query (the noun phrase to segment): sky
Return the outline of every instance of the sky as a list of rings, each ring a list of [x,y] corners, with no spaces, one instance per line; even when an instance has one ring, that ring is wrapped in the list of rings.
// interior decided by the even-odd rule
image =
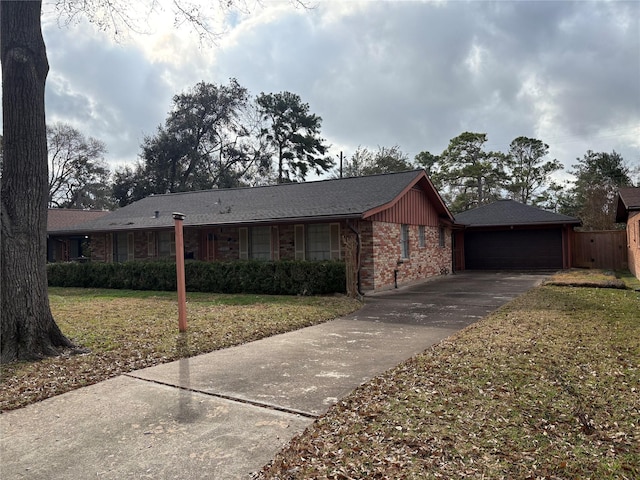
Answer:
[[[631,168],[640,167],[640,1],[428,1],[317,1],[304,8],[292,1],[243,2],[239,11],[221,11],[215,2],[210,27],[220,34],[214,42],[202,40],[189,24],[177,25],[168,2],[159,0],[163,9],[152,14],[128,8],[135,30],[118,25],[118,32],[101,30],[99,14],[91,24],[82,17],[59,17],[52,2],[44,1],[43,28],[50,66],[46,94],[47,122],[64,122],[107,144],[106,159],[112,168],[137,162],[142,140],[166,120],[173,96],[202,81],[226,85],[232,76],[253,95],[288,91],[298,94],[322,120],[321,134],[331,146],[331,156],[350,156],[359,147],[397,146],[411,158],[422,151],[441,154],[451,139],[465,131],[487,133],[486,150],[507,151],[511,141],[518,136],[535,137],[550,145],[549,159],[559,159],[568,171],[588,150],[620,153]],[[123,5],[144,3],[119,0]]]

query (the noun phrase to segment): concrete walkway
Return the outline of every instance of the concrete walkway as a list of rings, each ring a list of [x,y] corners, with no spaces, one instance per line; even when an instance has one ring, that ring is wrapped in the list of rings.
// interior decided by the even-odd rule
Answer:
[[[361,384],[472,323],[541,282],[543,274],[491,273],[463,273],[388,292],[367,296],[364,307],[354,314],[319,325],[235,347],[138,371],[0,415],[0,475],[1,479],[186,479],[247,479],[269,461],[295,435],[301,432],[332,405]]]

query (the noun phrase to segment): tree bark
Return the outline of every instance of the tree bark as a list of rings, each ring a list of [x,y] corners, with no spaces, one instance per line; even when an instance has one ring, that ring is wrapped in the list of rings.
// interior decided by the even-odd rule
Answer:
[[[1,0],[0,5],[0,49],[2,69],[2,94],[4,155],[2,168],[0,262],[1,280],[1,342],[0,362],[5,363],[58,354],[60,348],[73,347],[72,343],[62,334],[51,314],[47,289],[46,256],[47,203],[48,193],[47,152],[44,95],[46,78],[49,68],[40,24],[41,1],[11,1]]]

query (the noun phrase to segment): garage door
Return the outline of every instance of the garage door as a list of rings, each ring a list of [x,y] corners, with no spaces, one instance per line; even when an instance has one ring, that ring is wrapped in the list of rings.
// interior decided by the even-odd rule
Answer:
[[[465,232],[464,242],[465,256],[465,267],[472,270],[535,269],[561,269],[563,265],[562,250],[562,234],[561,229],[547,229],[543,230],[520,230],[469,232]]]

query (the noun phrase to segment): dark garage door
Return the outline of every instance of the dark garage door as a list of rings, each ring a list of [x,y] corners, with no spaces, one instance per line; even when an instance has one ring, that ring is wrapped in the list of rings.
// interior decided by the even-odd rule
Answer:
[[[465,268],[470,270],[535,269],[561,269],[563,265],[562,250],[562,234],[561,229],[545,229],[543,230],[516,230],[465,232],[464,240],[465,258]]]

